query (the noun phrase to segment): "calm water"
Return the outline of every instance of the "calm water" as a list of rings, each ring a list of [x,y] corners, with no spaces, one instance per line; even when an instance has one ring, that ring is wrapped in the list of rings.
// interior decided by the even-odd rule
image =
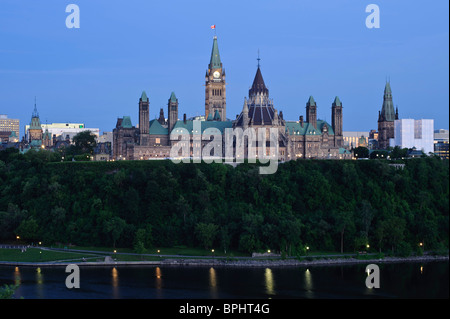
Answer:
[[[64,268],[41,268],[39,272],[35,267],[20,267],[0,266],[0,285],[21,282],[15,296],[27,299],[92,298],[100,299],[119,298],[187,298],[191,299],[230,298],[234,299],[247,298],[376,298],[449,298],[449,262],[430,262],[428,263],[396,264],[380,264],[380,289],[368,289],[365,285],[365,265],[327,266],[318,266],[306,268],[248,268],[200,267],[112,267],[80,268],[81,289],[67,289],[65,285],[66,273]]]

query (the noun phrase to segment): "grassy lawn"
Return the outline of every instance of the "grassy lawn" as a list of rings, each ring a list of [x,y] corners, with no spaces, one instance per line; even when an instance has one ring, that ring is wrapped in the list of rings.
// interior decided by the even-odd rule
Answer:
[[[219,249],[215,249],[214,255],[211,250],[207,250],[200,248],[193,248],[182,246],[176,246],[174,247],[154,247],[146,249],[145,254],[170,255],[198,256],[205,256],[209,257],[216,256],[226,256],[223,250]],[[97,251],[100,253],[107,253],[108,255],[112,255],[114,249],[111,247],[91,247],[77,246],[73,246],[68,249],[69,252],[70,249],[77,250],[82,250]],[[227,251],[227,255],[231,257],[248,257],[251,255],[236,251]],[[128,248],[116,248],[116,253],[135,253],[134,249]],[[65,248],[63,247],[57,247],[60,248]]]
[[[38,248],[28,248],[24,253],[19,249],[0,249],[0,261],[26,262],[40,262],[55,261],[71,259],[77,259],[81,261],[82,257],[88,258],[94,256],[91,254],[85,254],[65,252],[51,251],[42,250]],[[90,260],[96,260],[94,259],[87,259]]]

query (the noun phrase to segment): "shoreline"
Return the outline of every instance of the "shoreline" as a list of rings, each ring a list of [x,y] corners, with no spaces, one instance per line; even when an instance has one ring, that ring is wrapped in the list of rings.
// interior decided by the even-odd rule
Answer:
[[[375,258],[371,259],[338,258],[334,259],[321,258],[321,259],[308,261],[304,260],[300,261],[296,259],[284,260],[261,260],[253,259],[228,261],[224,259],[179,259],[155,261],[132,261],[84,262],[14,262],[0,261],[0,266],[50,267],[65,267],[70,264],[75,264],[81,267],[105,267],[128,266],[132,267],[141,266],[165,266],[210,267],[214,266],[218,267],[233,268],[288,267],[327,266],[334,266],[358,264],[369,264],[373,263],[377,264],[386,263],[413,263],[422,262],[445,261],[449,261],[449,256],[417,256],[413,257],[387,257],[380,259]]]

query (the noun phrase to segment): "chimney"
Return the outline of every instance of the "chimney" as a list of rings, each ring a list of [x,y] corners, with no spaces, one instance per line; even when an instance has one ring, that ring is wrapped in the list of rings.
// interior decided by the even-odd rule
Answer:
[[[303,127],[303,116],[301,116],[300,115],[299,120],[301,127]]]
[[[184,113],[183,117],[183,121],[185,125],[186,123],[186,113]]]

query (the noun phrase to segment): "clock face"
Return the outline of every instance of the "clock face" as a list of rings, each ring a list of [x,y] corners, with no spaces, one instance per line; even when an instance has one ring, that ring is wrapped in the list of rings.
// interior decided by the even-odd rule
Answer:
[[[215,78],[219,78],[220,77],[220,73],[217,71],[216,70],[213,74],[214,79]]]

